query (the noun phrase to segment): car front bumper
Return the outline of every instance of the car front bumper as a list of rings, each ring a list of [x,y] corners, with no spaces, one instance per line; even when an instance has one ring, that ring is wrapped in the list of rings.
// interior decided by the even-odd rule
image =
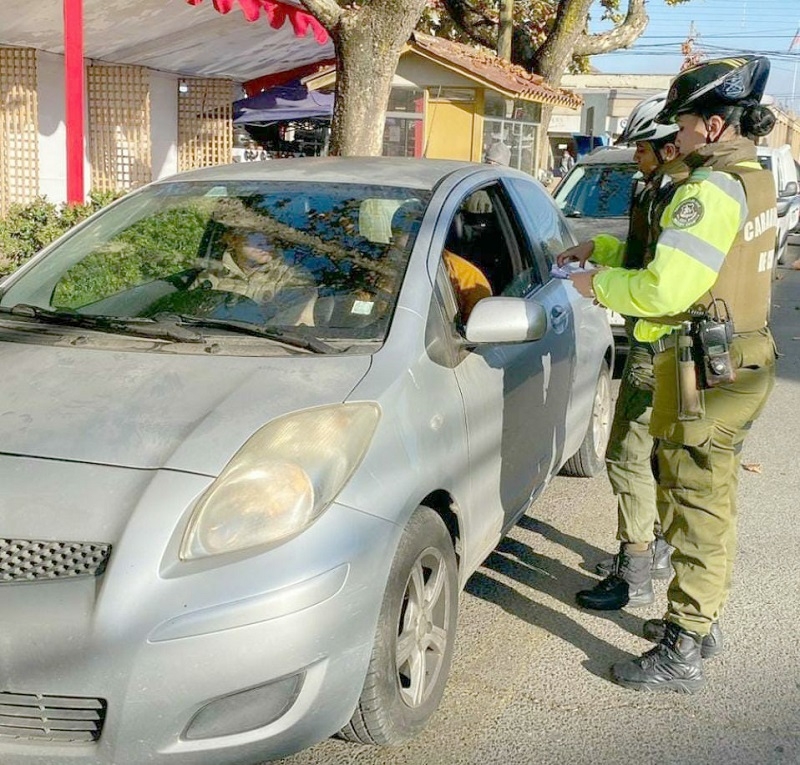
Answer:
[[[0,696],[0,761],[5,765],[107,765],[111,763],[196,765],[257,762],[296,752],[334,733],[350,718],[363,684],[388,571],[400,531],[394,524],[335,503],[305,533],[267,552],[217,561],[208,559],[193,565],[170,561],[170,545],[158,544],[169,524],[162,505],[132,517],[113,550],[107,571],[99,576],[0,585],[1,608],[0,692],[39,700],[39,721],[11,720]],[[70,699],[79,706],[94,705],[100,735],[95,742],[63,741],[51,720]],[[208,480],[201,476],[161,474],[153,480],[140,505],[145,507],[147,496],[196,496]],[[67,710],[67,716],[87,717],[84,711]],[[22,706],[17,713],[32,714]]]

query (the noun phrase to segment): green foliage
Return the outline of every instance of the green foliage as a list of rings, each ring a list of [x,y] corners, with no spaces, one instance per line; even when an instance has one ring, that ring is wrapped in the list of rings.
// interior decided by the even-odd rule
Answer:
[[[0,276],[11,273],[36,253],[72,227],[110,202],[120,195],[109,193],[93,193],[86,204],[69,206],[65,205],[57,206],[42,196],[25,205],[16,204],[11,206],[6,217],[0,220]]]
[[[133,224],[99,249],[89,254],[67,272],[56,286],[52,305],[62,308],[78,308],[143,283],[175,274],[194,265],[207,220],[207,212],[195,207],[181,207],[166,210]]]

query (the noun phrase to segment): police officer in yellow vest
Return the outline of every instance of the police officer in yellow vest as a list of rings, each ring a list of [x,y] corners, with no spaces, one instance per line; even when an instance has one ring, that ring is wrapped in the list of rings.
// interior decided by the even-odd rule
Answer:
[[[690,693],[704,686],[703,653],[722,639],[718,622],[729,591],[736,543],[736,495],[741,446],[748,430],[763,408],[774,383],[775,348],[768,326],[777,213],[774,186],[770,174],[758,165],[753,138],[768,134],[775,122],[772,112],[759,105],[769,72],[769,60],[755,55],[708,61],[683,71],[673,81],[658,121],[678,123],[677,146],[691,175],[681,183],[663,213],[655,257],[645,269],[635,271],[613,268],[571,277],[579,293],[625,315],[639,317],[633,334],[654,346],[655,387],[650,432],[657,439],[658,507],[666,539],[675,549],[672,560],[675,573],[668,592],[668,609],[664,619],[645,622],[645,636],[660,642],[641,657],[613,665],[611,674],[617,683],[636,690],[675,690]]]
[[[656,487],[651,465],[654,441],[649,432],[653,386],[653,350],[650,343],[637,341],[633,334],[636,318],[626,317],[625,324],[629,347],[620,383],[606,455],[608,477],[618,501],[617,539],[621,542],[619,552],[610,560],[601,561],[595,569],[606,577],[594,587],[575,594],[578,604],[586,608],[604,610],[641,607],[654,602],[653,578],[670,578],[672,571],[670,559],[672,550],[663,537],[656,507]],[[665,92],[643,99],[631,112],[618,144],[636,144],[634,159],[642,176],[631,201],[628,236],[624,242],[608,234],[601,234],[560,254],[557,259],[558,266],[573,260],[583,265],[589,258],[594,264],[642,269],[654,258],[656,241],[661,232],[660,217],[675,190],[673,183],[667,182],[664,175],[673,164],[678,152],[674,142],[678,127],[655,122],[668,97]]]

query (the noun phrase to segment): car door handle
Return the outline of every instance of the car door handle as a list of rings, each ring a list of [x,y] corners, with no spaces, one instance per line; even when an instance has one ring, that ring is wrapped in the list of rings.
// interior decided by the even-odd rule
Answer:
[[[551,310],[550,314],[553,330],[557,333],[563,332],[566,328],[568,323],[569,315],[568,309],[561,305],[556,305]]]

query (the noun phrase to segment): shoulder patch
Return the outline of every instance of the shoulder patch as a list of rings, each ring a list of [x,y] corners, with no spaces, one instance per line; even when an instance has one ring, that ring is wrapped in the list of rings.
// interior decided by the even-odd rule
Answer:
[[[680,228],[687,228],[695,225],[703,218],[704,212],[704,207],[698,198],[690,198],[680,203],[674,211],[672,217],[672,222],[675,227]]]

